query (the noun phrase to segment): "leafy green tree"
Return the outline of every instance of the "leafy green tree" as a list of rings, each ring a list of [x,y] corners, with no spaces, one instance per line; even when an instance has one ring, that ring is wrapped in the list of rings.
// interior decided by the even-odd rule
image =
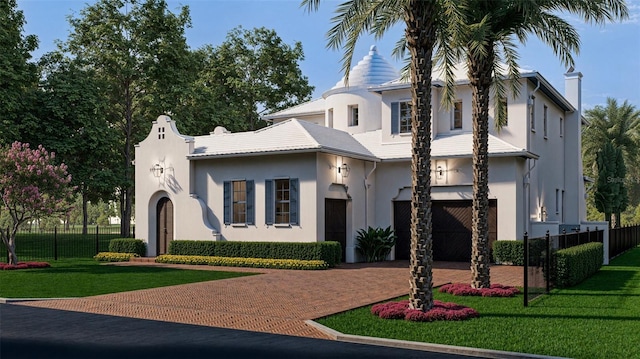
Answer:
[[[196,61],[200,66],[199,77],[190,91],[184,104],[175,111],[181,115],[177,124],[182,132],[192,134],[205,134],[211,132],[216,125],[222,125],[232,131],[254,130],[266,126],[261,120],[261,114],[278,111],[309,100],[314,88],[309,85],[307,77],[302,75],[299,64],[304,58],[302,43],[296,42],[292,45],[285,44],[275,31],[263,27],[249,30],[238,27],[228,33],[225,41],[217,47],[206,46],[195,51]]]
[[[10,146],[0,147],[0,171],[3,175],[0,179],[0,216],[5,212],[11,217],[11,226],[5,230],[0,230],[0,237],[8,251],[9,264],[17,264],[18,260],[15,249],[16,245],[15,238],[19,227],[23,224],[36,219],[59,214],[67,213],[73,198],[73,189],[69,184],[71,180],[65,164],[55,165],[53,160],[55,155],[50,153],[43,147],[32,148],[27,144],[15,142]]]
[[[503,105],[507,89],[501,77],[503,70],[500,64],[504,59],[513,97],[517,96],[520,87],[516,42],[525,44],[528,36],[532,34],[549,46],[566,66],[574,66],[572,54],[579,51],[579,35],[574,27],[558,15],[559,10],[580,16],[587,22],[599,24],[627,16],[627,8],[623,0],[556,0],[534,1],[492,0],[459,0],[457,5],[461,13],[457,21],[450,22],[453,54],[462,54],[466,62],[472,93],[473,151],[472,165],[473,177],[472,256],[471,260],[472,280],[471,285],[475,288],[486,288],[490,286],[489,263],[490,259],[489,236],[488,166],[489,102],[493,90],[497,109],[496,125],[499,129],[504,123],[506,111]]]
[[[626,171],[621,148],[615,147],[611,142],[607,142],[597,153],[596,160],[598,172],[594,201],[595,205],[599,212],[604,213],[606,222],[607,220],[612,228],[620,227],[620,213],[628,206],[628,199],[625,184],[625,177]]]
[[[344,48],[342,68],[347,81],[356,43],[362,34],[372,33],[379,38],[395,24],[403,22],[406,26],[404,39],[400,40],[396,53],[402,55],[407,48],[410,55],[410,71],[412,103],[412,170],[410,288],[410,308],[426,311],[433,307],[432,287],[433,283],[432,270],[433,261],[432,250],[431,173],[430,141],[431,135],[431,80],[434,52],[438,60],[450,66],[452,60],[449,44],[450,37],[448,23],[456,23],[457,11],[456,1],[440,0],[429,1],[413,0],[349,0],[339,5],[333,19],[334,25],[328,32],[328,46],[335,49]],[[446,72],[445,97],[449,99],[454,85],[451,72]],[[320,0],[303,0],[302,4],[309,10],[317,10]]]
[[[184,33],[190,22],[188,7],[182,7],[179,14],[170,13],[165,0],[99,0],[80,11],[79,17],[70,18],[71,34],[62,49],[94,70],[98,80],[104,85],[104,95],[108,102],[108,108],[105,115],[109,124],[118,131],[120,165],[116,168],[119,179],[117,192],[120,200],[121,234],[124,238],[130,235],[133,200],[134,172],[132,168],[134,157],[133,146],[147,135],[152,120],[162,113],[170,113],[181,102],[179,94],[193,82],[193,57],[187,45]]]
[[[33,35],[23,36],[22,32],[25,21],[22,11],[17,10],[16,0],[2,0],[0,4],[0,88],[2,92],[0,98],[0,144],[8,144],[18,139],[22,139],[21,135],[39,121],[32,115],[33,96],[37,87],[37,68],[35,64],[28,61],[32,58],[30,53],[37,48],[37,37]]]
[[[118,133],[115,128],[110,126],[107,117],[109,103],[105,98],[103,90],[105,87],[98,77],[95,70],[82,64],[79,59],[68,59],[58,52],[53,52],[42,57],[40,61],[42,72],[40,102],[40,118],[47,118],[47,125],[40,130],[38,142],[57,153],[57,159],[67,164],[69,171],[74,174],[72,182],[81,196],[82,222],[82,233],[87,234],[87,202],[92,201],[97,202],[100,198],[108,199],[114,196],[118,182],[114,169],[119,165],[117,158]]]
[[[622,150],[626,167],[628,169],[626,182],[629,186],[629,199],[632,206],[640,205],[640,181],[636,180],[640,177],[640,167],[636,165],[639,158],[638,148],[640,144],[640,110],[626,101],[621,106],[614,98],[608,98],[606,106],[599,105],[584,112],[588,125],[583,128],[582,137],[583,162],[586,175],[595,178],[597,173],[596,158],[598,152],[604,143],[610,143],[615,147]]]

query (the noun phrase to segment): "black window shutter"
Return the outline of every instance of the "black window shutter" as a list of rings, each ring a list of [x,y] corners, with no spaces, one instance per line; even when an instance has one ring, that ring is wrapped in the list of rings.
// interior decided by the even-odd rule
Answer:
[[[229,181],[224,181],[224,212],[223,210],[224,216],[224,224],[231,224],[231,198],[232,194],[231,187],[231,182]]]
[[[391,133],[394,134],[398,134],[399,132],[400,123],[399,125],[400,120],[399,111],[399,103],[397,102],[392,102],[391,105]]]

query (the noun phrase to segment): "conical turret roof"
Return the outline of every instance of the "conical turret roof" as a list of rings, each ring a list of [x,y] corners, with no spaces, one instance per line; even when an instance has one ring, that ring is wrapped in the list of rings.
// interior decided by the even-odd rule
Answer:
[[[375,45],[370,47],[369,54],[363,57],[363,59],[359,61],[357,65],[352,68],[350,72],[348,84],[349,87],[354,87],[378,85],[397,79],[400,76],[398,72],[383,56],[379,54]],[[346,87],[344,76],[331,90]]]

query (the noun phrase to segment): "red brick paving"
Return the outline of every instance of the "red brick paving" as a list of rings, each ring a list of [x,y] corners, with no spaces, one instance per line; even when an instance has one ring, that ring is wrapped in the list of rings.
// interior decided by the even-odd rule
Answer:
[[[324,271],[273,270],[225,267],[171,265],[164,266],[194,269],[254,272],[264,273],[260,275],[95,296],[76,299],[54,300],[18,303],[23,305],[118,316],[238,329],[315,338],[327,338],[323,333],[305,324],[304,320],[313,319],[408,294],[409,282],[408,261],[394,261],[371,264],[344,264],[337,268]],[[434,265],[434,287],[451,282],[470,282],[469,264],[439,262]],[[522,286],[522,267],[496,266],[491,268],[492,283]],[[127,263],[122,265],[160,265],[153,263]]]

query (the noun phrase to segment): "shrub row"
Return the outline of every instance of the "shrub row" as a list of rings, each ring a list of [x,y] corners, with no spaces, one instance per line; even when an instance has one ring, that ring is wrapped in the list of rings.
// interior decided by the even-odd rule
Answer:
[[[524,265],[524,241],[517,241],[503,240],[501,241],[495,241],[493,244],[493,258],[496,263],[501,264],[508,264],[518,266]]]
[[[109,242],[109,252],[120,253],[134,253],[140,256],[146,256],[146,243],[142,240],[138,239],[126,238],[117,238],[113,239]]]
[[[139,257],[139,255],[135,253],[127,253],[107,252],[101,252],[96,255],[92,258],[99,261],[114,262],[120,262],[129,261],[133,257]]]
[[[221,266],[246,267],[260,268],[283,269],[314,270],[326,269],[330,267],[325,261],[319,260],[305,260],[283,259],[250,258],[228,257],[205,256],[183,255],[162,255],[157,257],[155,261],[158,263],[183,264]]]
[[[603,260],[603,243],[588,243],[556,251],[555,253],[555,283],[557,287],[569,287],[578,284],[595,273],[601,268]]]
[[[278,242],[250,242],[228,241],[204,241],[182,240],[175,240],[170,242],[168,252],[172,255],[205,256],[249,258],[278,259],[283,259],[325,261],[331,268],[340,263],[342,250],[339,243],[330,241],[324,242],[300,243]]]

